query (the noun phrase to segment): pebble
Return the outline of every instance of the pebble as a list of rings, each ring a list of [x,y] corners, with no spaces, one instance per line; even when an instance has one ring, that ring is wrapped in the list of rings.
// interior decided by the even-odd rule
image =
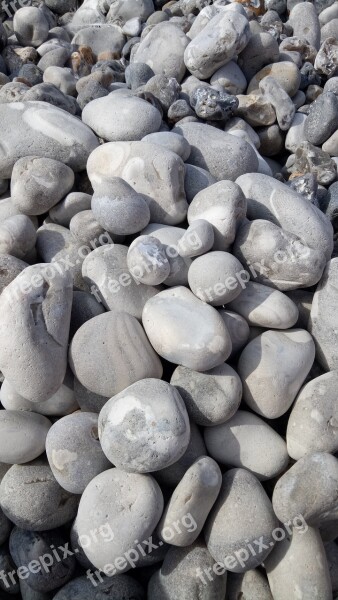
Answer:
[[[28,400],[35,402],[47,400],[56,392],[61,385],[65,375],[67,364],[67,348],[72,298],[72,281],[69,273],[60,274],[51,266],[48,273],[48,265],[33,265],[23,270],[6,288],[2,294],[0,302],[0,332],[3,341],[0,353],[0,368],[18,393]]]
[[[82,271],[83,277],[96,299],[103,303],[104,307],[108,310],[122,311],[127,313],[141,320],[142,311],[146,302],[157,293],[158,289],[155,287],[141,283],[134,278],[128,267],[128,247],[120,244],[109,243],[96,249],[88,254],[83,262]]]
[[[202,255],[209,251],[214,246],[214,233],[213,226],[207,221],[203,219],[197,219],[191,223],[178,243],[178,248],[180,256],[184,258],[190,258]]]
[[[133,549],[139,541],[147,540],[154,530],[161,516],[163,508],[163,498],[161,490],[156,481],[149,475],[134,473],[127,473],[117,468],[112,468],[98,475],[89,483],[81,497],[77,518],[77,525],[79,536],[79,541],[92,564],[109,576],[114,575],[114,563],[116,558],[122,558],[124,564],[121,569],[121,560],[119,567],[120,574],[132,567],[125,557],[125,553]],[[89,536],[95,527],[101,527],[105,525],[107,531],[102,531],[102,538],[105,538],[105,543],[98,537],[93,538]]]
[[[235,300],[241,294],[242,288],[240,274],[244,271],[241,263],[230,253],[219,251],[214,251],[195,258],[190,267],[188,273],[188,280],[191,291],[201,300],[213,306],[221,306]]]
[[[334,516],[337,511],[337,496],[336,492],[338,473],[338,460],[330,454],[322,452],[315,452],[299,459],[277,482],[273,492],[272,500],[274,511],[280,521],[286,523],[289,519],[293,519],[300,514],[307,524],[316,526],[322,521],[330,519],[330,513]]]
[[[295,460],[302,458],[307,455],[317,452],[323,452],[335,454],[338,448],[337,431],[338,416],[336,408],[335,397],[338,374],[335,370],[315,378],[308,382],[301,390],[296,399],[289,417],[286,435],[289,456]]]
[[[99,185],[112,177],[120,177],[137,192],[148,196],[148,204],[152,221],[172,225],[182,222],[186,216],[187,208],[184,187],[184,163],[178,155],[163,147],[145,142],[114,142],[99,147],[96,152],[92,152],[87,166],[89,179],[94,187]],[[115,161],[118,154],[119,160]]]
[[[242,395],[242,384],[235,370],[229,364],[224,363],[205,372],[198,372],[183,366],[178,366],[173,373],[170,381],[177,389],[184,401],[185,405],[190,417],[194,423],[203,426],[215,426],[229,420],[236,412],[239,406]]]
[[[285,441],[267,423],[252,413],[242,410],[238,410],[235,414],[225,422],[214,427],[207,427],[204,431],[204,438],[208,452],[217,461],[230,467],[239,467],[247,469],[262,481],[274,478],[284,471],[288,464],[289,459]]]
[[[81,192],[71,192],[64,197],[63,199],[50,209],[49,214],[50,217],[53,222],[64,227],[68,227],[73,216],[82,211],[90,210],[91,206],[91,195]]]
[[[129,271],[135,280],[146,285],[158,285],[165,281],[168,277],[170,272],[170,262],[165,250],[165,246],[155,237],[150,235],[141,235],[134,240],[128,249],[127,258],[127,263]]]
[[[338,355],[336,349],[336,343],[337,331],[335,326],[336,316],[333,309],[334,305],[332,302],[335,297],[335,293],[338,262],[338,258],[334,258],[326,264],[322,278],[317,287],[312,304],[310,317],[309,330],[315,341],[317,358],[325,370],[333,370],[337,368],[338,364]],[[325,306],[325,310],[323,310],[322,306]]]
[[[238,58],[238,64],[247,80],[249,81],[264,67],[273,63],[278,63],[279,59],[279,50],[278,43],[274,36],[267,32],[262,31],[251,36],[246,46]]]
[[[228,307],[245,318],[249,325],[274,329],[287,329],[294,326],[297,322],[298,318],[298,311],[297,307],[291,299],[281,292],[256,282],[248,281],[235,300],[231,300]]]
[[[0,154],[0,178],[10,178],[15,163],[21,158],[32,155],[53,159],[64,163],[69,166],[75,171],[80,171],[84,169],[89,155],[98,145],[97,139],[93,132],[77,118],[61,109],[44,102],[22,102],[11,104],[0,104],[0,118],[3,125],[3,130],[2,134],[3,144]]]
[[[14,165],[11,180],[11,199],[15,207],[22,213],[26,215],[39,215],[47,212],[61,200],[72,189],[74,182],[74,174],[71,168],[60,162],[52,159],[36,156],[27,156],[19,159]]]
[[[265,564],[270,587],[274,600],[288,600],[300,590],[304,599],[319,600],[332,600],[332,590],[329,571],[326,562],[324,546],[318,529],[309,527],[306,531],[304,525],[298,529],[293,529],[293,533],[277,544],[273,551],[267,559]]]
[[[9,543],[9,548],[15,564],[18,568],[31,562],[37,560],[51,549],[51,546],[58,549],[62,546],[67,543],[65,537],[61,535],[59,531],[34,532],[14,527],[11,533]],[[62,586],[67,583],[71,577],[75,569],[76,560],[74,556],[70,555],[63,557],[61,552],[60,559],[53,569],[53,575],[51,578],[49,569],[34,570],[23,574],[28,576],[23,580],[36,592],[46,593],[54,590]]]
[[[231,351],[231,339],[222,319],[214,308],[207,305],[193,295],[189,290],[182,286],[160,292],[155,296],[146,302],[143,310],[142,321],[147,335],[153,347],[160,356],[171,362],[199,371],[205,371],[219,365],[227,359]],[[163,337],[160,333],[163,328],[168,333]]]
[[[46,452],[49,464],[55,478],[61,487],[72,494],[82,494],[86,487],[94,477],[111,466],[102,451],[99,439],[97,414],[89,412],[76,412],[71,415],[65,416],[52,425],[48,433],[46,441]]]
[[[118,235],[129,235],[139,231],[148,225],[150,218],[150,211],[146,199],[143,195],[139,194],[127,183],[122,178],[116,177],[95,187],[95,190],[91,202],[91,206],[93,215],[104,229]]]
[[[34,248],[36,241],[36,230],[31,220],[25,215],[21,215],[17,214],[4,220],[0,225],[0,248],[1,254],[8,254],[20,259],[26,258],[31,250]]]
[[[314,145],[318,146],[327,141],[330,136],[338,129],[338,118],[337,114],[338,110],[338,100],[334,92],[329,92],[322,93],[311,105],[309,115],[306,120],[304,131],[307,140]]]
[[[179,83],[183,78],[185,73],[184,52],[189,42],[189,40],[183,31],[175,25],[169,22],[163,22],[155,25],[146,36],[142,39],[133,56],[132,62],[148,64],[156,75],[162,75],[175,78]]]
[[[95,99],[87,104],[84,108],[82,114],[82,120],[87,125],[100,137],[110,142],[125,141],[133,141],[140,140],[146,135],[158,131],[161,124],[161,114],[155,107],[140,98],[123,96],[113,92],[105,97]]]
[[[79,408],[75,398],[73,387],[73,378],[68,371],[64,381],[56,393],[52,395],[49,399],[42,402],[30,402],[18,394],[6,378],[3,382],[0,391],[0,397],[1,403],[6,410],[19,411],[29,411],[49,417],[57,417],[64,416],[73,412]]]
[[[289,18],[290,25],[293,29],[293,35],[297,37],[305,39],[309,44],[313,46],[318,50],[320,46],[320,26],[317,14],[314,5],[310,2],[300,2],[293,7],[290,13]]]
[[[226,133],[206,125],[199,123],[184,123],[179,127],[175,127],[175,132],[180,133],[186,138],[191,147],[191,153],[189,159],[189,163],[207,170],[218,180],[235,180],[241,173],[255,171],[258,163],[256,155],[250,145],[245,142]]]
[[[31,461],[41,455],[45,450],[46,437],[52,423],[44,416],[27,412],[15,410],[0,411],[1,444],[0,449],[0,461],[7,464],[20,464]]]
[[[243,400],[253,411],[262,416],[271,419],[281,416],[289,409],[312,366],[315,355],[314,341],[306,330],[295,329],[287,331],[268,330],[249,342],[240,355],[238,366],[238,371],[243,384]]]
[[[160,360],[149,343],[142,327],[135,317],[123,312],[111,311],[92,318],[81,326],[74,336],[70,345],[69,354],[70,365],[74,374],[85,387],[96,394],[110,398],[135,382],[148,377],[160,378],[162,374],[162,366]],[[92,353],[95,348],[95,355]]]
[[[189,600],[199,595],[207,600],[223,600],[226,588],[226,573],[222,571],[214,577],[211,573],[215,567],[217,572],[217,565],[213,558],[208,551],[202,540],[197,540],[195,543],[185,548],[172,547],[168,552],[160,569],[153,574],[148,585],[148,600],[156,600],[162,597],[168,600],[174,600],[179,597],[182,600]],[[210,573],[210,578],[204,577],[202,573]]]
[[[102,449],[111,463],[127,472],[142,473],[147,473],[159,470],[169,466],[181,458],[187,448],[190,437],[190,428],[188,415],[183,400],[175,387],[165,382],[155,379],[143,379],[116,395],[107,402],[102,409],[99,416],[99,436]]]
[[[188,213],[188,221],[190,226],[197,220],[203,219],[208,222],[213,226],[214,236],[213,250],[228,250],[234,241],[236,236],[236,231],[241,221],[245,218],[246,212],[246,199],[239,186],[231,181],[225,180],[209,186],[197,194],[189,206]]]
[[[248,95],[238,95],[238,99],[239,103],[236,111],[236,115],[242,118],[252,127],[273,125],[276,120],[276,114],[272,104],[261,94],[257,93],[253,93]]]
[[[237,12],[231,11],[224,11],[214,16],[202,30],[190,42],[184,53],[184,60],[186,66],[192,74],[200,79],[206,79],[215,73],[216,70],[227,63],[244,49],[248,42],[250,36],[249,24],[246,18]]]
[[[277,524],[277,520],[273,512],[271,503],[264,489],[256,477],[247,470],[239,468],[229,470],[223,475],[221,490],[207,520],[205,531],[205,536],[207,547],[212,557],[230,572],[240,573],[257,567],[266,559],[274,544],[272,533]],[[248,543],[259,539],[264,541],[264,548],[252,555],[247,556],[245,561],[240,552],[248,547]]]
[[[40,9],[33,6],[27,6],[16,10],[13,21],[13,29],[17,39],[20,44],[30,46],[37,48],[47,39],[49,30],[49,25],[47,20],[43,13]]]
[[[260,81],[259,86],[260,89],[273,107],[276,113],[277,120],[279,127],[282,131],[286,131],[290,128],[295,112],[295,107],[289,96],[284,90],[277,80],[276,81],[273,77],[267,76]]]
[[[165,542],[169,543],[174,546],[184,547],[189,546],[195,542],[201,532],[208,515],[217,497],[221,487],[222,477],[219,467],[215,461],[211,458],[206,456],[201,458],[197,461],[188,469],[181,481],[174,491],[168,503],[165,508],[158,527],[159,536]],[[174,524],[178,522],[184,523],[184,519],[187,513],[192,521],[190,529],[175,531]]]
[[[221,67],[214,73],[210,79],[211,86],[219,85],[229,94],[237,95],[238,94],[242,94],[245,90],[247,86],[247,81],[241,69],[235,61],[230,61]]]
[[[33,462],[21,465],[13,465],[7,472],[1,481],[0,490],[0,501],[2,509],[6,515],[16,526],[29,531],[48,531],[64,525],[74,519],[77,511],[78,503],[78,498],[64,490],[55,479],[50,468],[43,459],[38,459]]]
[[[87,244],[93,243],[93,240],[104,239],[106,233],[106,229],[101,226],[95,218],[91,209],[86,211],[82,211],[73,216],[69,224],[69,229],[76,241],[80,243]]]

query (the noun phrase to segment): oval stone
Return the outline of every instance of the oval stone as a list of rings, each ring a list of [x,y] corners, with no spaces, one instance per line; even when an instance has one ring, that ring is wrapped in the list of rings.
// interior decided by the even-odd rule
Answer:
[[[209,370],[225,361],[231,352],[231,340],[223,320],[215,309],[199,300],[186,287],[180,286],[161,292],[146,302],[143,310],[142,321],[148,337],[152,345],[158,354],[170,362],[182,365],[197,371]]]
[[[2,134],[2,144],[0,150],[0,178],[10,178],[14,163],[20,158],[29,155],[34,155],[53,159],[66,164],[76,171],[81,171],[85,169],[88,156],[98,145],[98,141],[94,133],[80,120],[67,112],[48,103],[37,101],[0,104],[0,120],[3,125]]]

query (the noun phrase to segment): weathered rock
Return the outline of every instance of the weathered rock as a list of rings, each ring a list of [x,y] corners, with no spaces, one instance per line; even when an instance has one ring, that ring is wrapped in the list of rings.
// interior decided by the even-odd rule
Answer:
[[[130,386],[109,400],[101,410],[99,418],[99,435],[102,448],[105,454],[111,463],[127,472],[148,473],[167,467],[179,460],[186,451],[190,437],[190,428],[188,415],[183,400],[175,387],[163,381],[155,379],[144,379]]]

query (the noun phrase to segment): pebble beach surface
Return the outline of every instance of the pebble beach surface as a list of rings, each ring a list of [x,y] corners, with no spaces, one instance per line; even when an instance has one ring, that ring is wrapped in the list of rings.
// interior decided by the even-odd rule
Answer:
[[[0,12],[0,600],[338,600],[338,0],[6,0],[1,1]]]

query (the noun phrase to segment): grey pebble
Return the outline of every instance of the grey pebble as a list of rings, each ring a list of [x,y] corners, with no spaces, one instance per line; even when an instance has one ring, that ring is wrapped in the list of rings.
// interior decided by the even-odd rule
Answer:
[[[74,374],[86,388],[95,393],[110,398],[135,382],[148,377],[160,378],[162,374],[162,364],[147,339],[143,328],[135,318],[126,313],[111,311],[94,317],[82,325],[73,338],[70,346],[69,355],[70,365]],[[94,356],[93,349],[95,353],[95,361],[93,361]]]
[[[100,446],[98,430],[98,417],[96,413],[84,412],[76,412],[71,415],[65,416],[52,425],[48,433],[46,441],[46,452],[50,467],[57,481],[65,490],[74,494],[81,494],[94,477],[111,466],[110,462],[106,458]]]
[[[143,379],[130,386],[109,400],[102,409],[99,416],[99,435],[102,448],[105,454],[112,464],[128,472],[147,473],[159,470],[169,466],[181,458],[188,446],[190,435],[190,429],[189,420],[185,405],[177,389],[166,382],[155,379]]]
[[[7,516],[16,526],[29,531],[44,531],[57,528],[69,522],[75,517],[78,504],[78,498],[62,489],[55,479],[49,466],[41,459],[37,459],[36,461],[22,465],[13,465],[3,478],[0,487],[0,501],[2,509]]]
[[[171,378],[170,383],[176,387],[184,401],[190,417],[196,424],[204,426],[214,426],[227,421],[235,414],[240,404],[242,393],[242,384],[235,370],[230,366],[225,363],[205,372],[198,372],[182,366],[178,366],[175,370]]]

